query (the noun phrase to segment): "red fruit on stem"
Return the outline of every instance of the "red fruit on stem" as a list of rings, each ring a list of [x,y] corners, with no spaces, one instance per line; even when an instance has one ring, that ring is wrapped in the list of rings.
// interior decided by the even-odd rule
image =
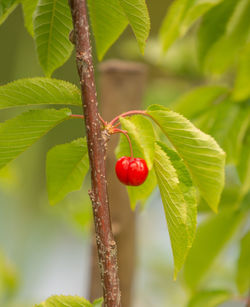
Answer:
[[[116,174],[119,180],[126,185],[134,186],[138,186],[142,184],[146,180],[148,173],[148,168],[146,163],[144,159],[138,158],[130,158],[132,157],[123,156],[117,161],[115,169],[116,170]]]

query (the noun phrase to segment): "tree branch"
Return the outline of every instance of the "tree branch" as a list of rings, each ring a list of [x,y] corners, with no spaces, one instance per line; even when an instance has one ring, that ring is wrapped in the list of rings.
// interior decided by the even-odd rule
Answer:
[[[105,141],[102,135],[99,119],[97,97],[94,75],[94,70],[92,58],[92,50],[90,40],[90,35],[87,15],[86,0],[69,0],[72,16],[74,28],[74,35],[76,50],[76,59],[78,72],[80,79],[83,105],[83,109],[87,135],[88,148],[91,171],[92,189],[89,193],[92,203],[95,227],[100,270],[105,306],[110,307],[121,307],[120,289],[118,276],[117,257],[117,250],[112,231],[111,226],[105,171]]]

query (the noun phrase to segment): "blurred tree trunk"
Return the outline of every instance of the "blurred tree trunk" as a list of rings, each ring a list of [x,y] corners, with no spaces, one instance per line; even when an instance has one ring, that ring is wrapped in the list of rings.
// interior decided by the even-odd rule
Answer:
[[[135,271],[136,247],[136,236],[135,229],[136,215],[130,208],[129,201],[125,186],[120,183],[116,177],[115,172],[115,167],[116,159],[114,151],[118,142],[118,135],[113,135],[108,144],[108,148],[106,165],[107,173],[108,187],[111,209],[112,227],[118,249],[118,261],[120,282],[122,297],[122,306],[126,307],[130,307],[132,304],[133,280]],[[110,120],[114,117],[126,111],[134,109],[140,109],[142,104],[142,100],[146,82],[146,67],[141,64],[130,62],[126,62],[115,60],[111,60],[100,64],[100,98],[102,109],[101,114],[105,120]],[[89,296],[92,301],[102,295],[100,281],[96,247],[94,238],[92,239],[92,250],[90,291]]]

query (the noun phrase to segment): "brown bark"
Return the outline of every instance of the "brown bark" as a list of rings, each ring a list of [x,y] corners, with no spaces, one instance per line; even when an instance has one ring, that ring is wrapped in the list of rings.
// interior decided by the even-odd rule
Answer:
[[[246,307],[250,307],[250,290],[247,298],[247,300]]]
[[[130,209],[128,196],[125,187],[117,180],[114,169],[116,161],[114,151],[118,141],[118,135],[113,135],[110,140],[108,145],[107,164],[107,178],[109,183],[108,190],[110,198],[111,207],[112,225],[118,248],[118,255],[119,273],[122,296],[122,305],[128,307],[132,306],[133,279],[135,271],[136,245],[135,221],[136,217],[134,212]],[[105,119],[109,121],[116,116],[128,110],[141,108],[143,94],[145,86],[146,76],[146,70],[144,65],[135,63],[112,60],[105,62],[100,65],[100,89],[102,112]],[[100,295],[101,291],[99,284],[98,267],[96,266],[97,252],[94,244],[92,247],[92,261],[91,272],[90,295],[91,299]]]
[[[76,50],[76,59],[78,72],[80,80],[83,105],[83,110],[86,128],[91,174],[92,189],[89,193],[92,203],[99,263],[104,300],[104,305],[108,307],[121,307],[121,299],[118,275],[116,244],[112,233],[110,216],[105,171],[105,153],[104,139],[101,132],[101,128],[98,115],[98,109],[97,96],[94,75],[94,69],[92,59],[92,50],[90,40],[90,36],[86,4],[86,0],[69,0],[72,16],[74,28],[74,35]]]

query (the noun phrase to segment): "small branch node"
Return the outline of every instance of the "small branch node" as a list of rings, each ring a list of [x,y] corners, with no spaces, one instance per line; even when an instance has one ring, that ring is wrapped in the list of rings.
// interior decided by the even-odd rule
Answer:
[[[91,190],[89,190],[88,193],[92,203],[93,205],[95,202],[95,196],[93,191]]]
[[[72,44],[75,45],[76,41],[75,40],[75,32],[76,31],[72,30],[71,31],[69,34],[69,39]]]
[[[113,239],[110,243],[110,247],[113,249],[117,248],[116,247],[116,243]]]

